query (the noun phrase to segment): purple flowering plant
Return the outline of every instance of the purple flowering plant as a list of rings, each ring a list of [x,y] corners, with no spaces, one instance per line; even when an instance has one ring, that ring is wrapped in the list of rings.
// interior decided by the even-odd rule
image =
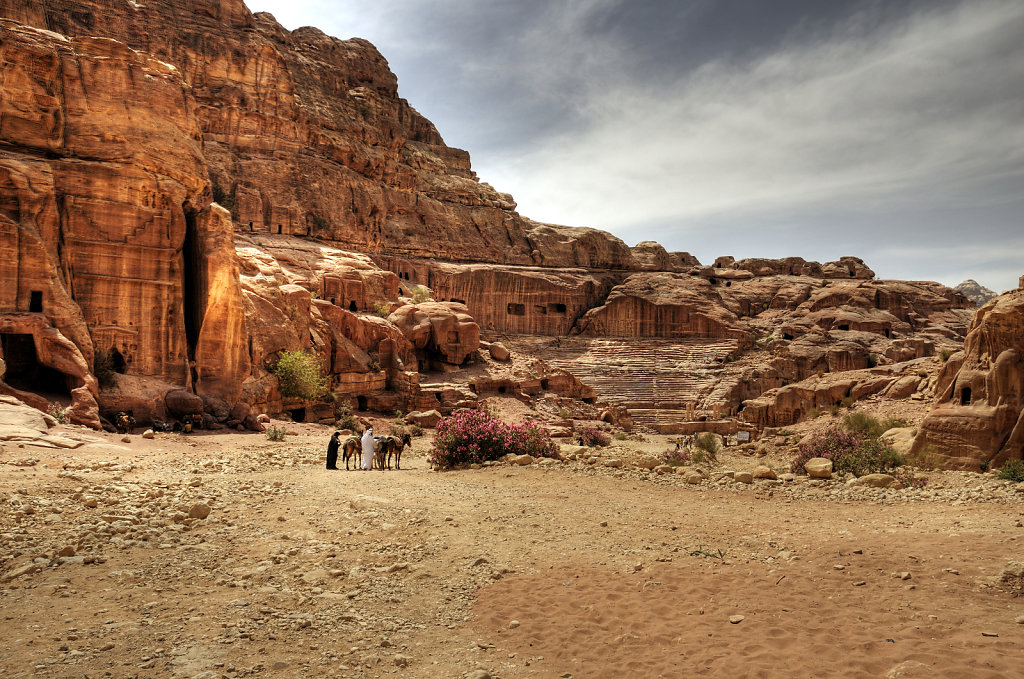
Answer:
[[[852,473],[856,476],[890,471],[904,464],[904,459],[889,446],[877,439],[860,434],[845,432],[836,427],[830,427],[803,440],[799,446],[799,453],[792,463],[791,468],[792,473],[805,473],[804,464],[811,459],[819,457],[831,460],[833,464],[833,471],[838,474]]]

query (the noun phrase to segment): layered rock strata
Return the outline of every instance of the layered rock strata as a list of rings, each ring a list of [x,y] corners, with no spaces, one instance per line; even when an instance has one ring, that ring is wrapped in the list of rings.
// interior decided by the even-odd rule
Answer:
[[[940,375],[935,407],[922,423],[921,432],[914,442],[914,451],[935,453],[946,457],[948,466],[969,469],[1000,465],[1010,459],[1020,459],[1024,454],[1024,289],[996,297],[979,309],[967,335],[963,351],[950,356]]]

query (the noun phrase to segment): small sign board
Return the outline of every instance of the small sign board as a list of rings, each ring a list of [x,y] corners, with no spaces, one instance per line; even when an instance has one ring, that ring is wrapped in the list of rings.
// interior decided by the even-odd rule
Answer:
[[[750,441],[750,431],[739,431],[736,436],[737,436],[737,442],[741,443]]]

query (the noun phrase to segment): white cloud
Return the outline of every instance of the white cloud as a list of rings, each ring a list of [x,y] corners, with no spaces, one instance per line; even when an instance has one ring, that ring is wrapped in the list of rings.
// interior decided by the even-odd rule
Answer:
[[[1003,2],[971,2],[949,10],[917,15],[877,36],[843,32],[824,43],[791,46],[752,64],[710,63],[695,72],[683,73],[666,90],[601,78],[601,87],[586,91],[581,105],[583,124],[542,147],[523,146],[522,152],[476,160],[477,171],[491,183],[515,195],[523,213],[545,221],[595,225],[619,231],[648,223],[675,220],[684,225],[729,215],[740,218],[805,208],[855,209],[867,202],[877,210],[918,200],[990,201],[1003,199],[977,190],[977,177],[1024,177],[1024,108],[1019,84],[1024,81],[1024,4]],[[572,45],[572,35],[559,38]]]

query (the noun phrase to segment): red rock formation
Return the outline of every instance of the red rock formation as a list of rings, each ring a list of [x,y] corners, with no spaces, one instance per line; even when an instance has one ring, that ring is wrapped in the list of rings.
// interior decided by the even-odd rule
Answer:
[[[671,273],[633,274],[622,284],[614,288],[603,305],[587,312],[578,322],[579,334],[591,336],[647,337],[695,337],[750,340],[749,332],[740,325],[737,317],[723,306],[709,283],[699,278]]]
[[[480,348],[480,332],[479,327],[463,304],[447,302],[427,302],[400,307],[388,317],[389,322],[395,324],[414,346],[421,363],[439,358],[450,365],[461,365]]]
[[[105,413],[131,405],[160,416],[167,392],[194,389],[211,412],[240,399],[262,410],[292,409],[314,419],[325,409],[282,400],[270,369],[281,351],[307,349],[321,358],[336,397],[362,397],[369,406],[406,408],[440,396],[445,406],[473,397],[469,386],[420,390],[417,347],[392,323],[368,313],[383,305],[402,316],[401,301],[415,284],[429,286],[437,300],[463,303],[482,328],[498,332],[731,343],[723,363],[747,352],[765,364],[696,391],[704,399],[734,410],[743,399],[821,371],[833,372],[922,356],[937,346],[955,346],[970,317],[968,301],[938,284],[877,281],[861,260],[845,257],[836,262],[720,258],[712,268],[648,241],[631,248],[603,231],[535,223],[518,215],[513,198],[476,179],[466,152],[446,147],[436,129],[397,94],[397,80],[375,48],[364,40],[336,40],[311,27],[287,32],[267,14],[251,15],[240,0],[75,1],[0,0],[0,15],[49,32],[0,21],[0,57],[5,62],[0,96],[0,279],[0,313],[36,314],[73,345],[88,367],[99,354],[121,374],[100,396]],[[88,380],[69,367],[75,416],[95,423],[84,390],[96,395]],[[534,390],[531,377],[491,375],[474,383],[478,391],[501,385],[523,394]],[[431,338],[448,360],[462,361],[476,348]],[[567,378],[563,395],[585,393]],[[353,250],[372,254],[387,273]],[[323,240],[345,243],[344,250],[323,245]],[[40,347],[43,323],[31,340]],[[212,199],[229,209],[233,225]]]
[[[951,356],[940,376],[935,407],[922,423],[921,433],[914,442],[914,452],[930,450],[945,457],[948,466],[976,470],[980,464],[997,466],[1010,459],[1020,459],[1024,454],[1024,291],[1014,291],[994,298],[979,310],[970,327],[962,354]]]

